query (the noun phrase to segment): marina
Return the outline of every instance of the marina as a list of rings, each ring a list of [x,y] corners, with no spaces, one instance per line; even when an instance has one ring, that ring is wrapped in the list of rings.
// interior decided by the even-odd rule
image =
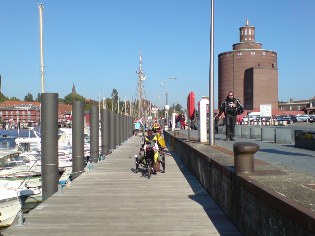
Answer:
[[[10,226],[20,211],[27,213],[39,205],[42,201],[42,169],[41,165],[42,161],[41,148],[41,140],[40,133],[33,128],[26,130],[1,130],[2,139],[0,137],[0,142],[4,143],[3,147],[0,151],[0,185],[2,209],[0,211],[1,215],[0,224],[0,228]],[[72,171],[72,163],[71,134],[71,129],[60,130],[58,156],[59,180],[62,187],[68,182]],[[5,203],[11,203],[7,206],[3,206]]]

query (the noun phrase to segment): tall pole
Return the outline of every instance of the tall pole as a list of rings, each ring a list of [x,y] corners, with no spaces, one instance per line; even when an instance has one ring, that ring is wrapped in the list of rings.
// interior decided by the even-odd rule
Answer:
[[[142,81],[146,79],[145,78],[144,74],[142,70],[142,53],[140,53],[139,71],[137,71],[138,77],[138,97],[139,101],[138,112],[138,116],[139,118],[142,117],[143,113],[143,88]]]
[[[166,97],[166,105],[165,109],[166,119],[166,127],[170,126],[169,125],[169,119],[168,108],[169,110],[168,103],[168,94],[167,89],[165,93]]]
[[[99,121],[101,117],[101,112],[100,114],[101,108],[101,102],[100,91],[99,93],[99,98],[98,96],[99,100],[98,106],[99,112]]]
[[[125,96],[124,105],[124,115],[128,115],[127,114],[126,110],[127,111],[126,107],[127,109],[126,103],[127,105],[126,98]]]
[[[130,111],[129,115],[133,117],[133,107],[132,106],[133,100],[132,98],[130,102],[129,100],[130,107]]]
[[[209,139],[209,143],[210,147],[215,145],[214,132],[214,86],[214,0],[211,0],[211,17],[210,36],[210,73],[209,80],[210,78],[209,85],[210,85],[209,90]]]
[[[44,61],[43,56],[44,58],[43,47],[43,15],[42,17],[43,10],[43,6],[42,2],[39,6],[39,20],[40,26],[40,55],[41,73],[41,92],[44,93]]]
[[[164,88],[166,100],[165,109],[165,116],[166,126],[168,129],[169,121],[169,116],[168,112],[169,110],[168,97],[168,93],[165,85],[162,81],[161,83],[161,86]],[[178,78],[174,77],[170,77],[172,78],[169,78],[169,80],[175,80]]]

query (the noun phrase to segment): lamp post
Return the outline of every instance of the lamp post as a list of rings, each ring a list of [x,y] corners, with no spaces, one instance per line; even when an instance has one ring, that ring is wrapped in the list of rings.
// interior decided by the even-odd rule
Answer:
[[[166,101],[165,108],[165,115],[166,123],[165,130],[168,130],[169,121],[169,117],[168,113],[169,109],[168,98],[168,93],[165,85],[162,81],[161,84],[161,85],[164,89]],[[169,78],[169,80],[175,80],[178,78],[174,77],[170,77],[172,78]]]
[[[209,79],[209,143],[210,147],[215,145],[214,132],[214,86],[214,0],[211,0],[211,10],[210,29],[210,60]]]

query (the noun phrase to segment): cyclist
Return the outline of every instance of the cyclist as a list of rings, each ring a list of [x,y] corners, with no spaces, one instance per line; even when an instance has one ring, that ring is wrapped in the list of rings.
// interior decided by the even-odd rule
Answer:
[[[151,146],[154,152],[154,157],[153,164],[157,162],[157,161],[162,164],[163,169],[162,172],[164,172],[165,168],[165,163],[162,159],[159,154],[159,149],[162,148],[166,147],[165,146],[165,142],[162,136],[158,133],[157,135],[153,135],[153,132],[150,128],[147,132],[147,134],[144,139],[144,145],[143,147],[146,152],[147,145],[153,145]],[[142,156],[141,154],[138,160],[138,164],[143,162],[145,155],[143,154]],[[163,145],[162,138],[164,142],[164,144]],[[160,146],[160,148],[158,147]]]
[[[161,153],[166,146],[165,141],[165,140],[161,133],[161,129],[159,128],[157,131],[156,136],[155,136],[157,140],[157,143],[160,151]],[[165,173],[165,159],[160,157],[160,155],[158,157],[159,159],[157,160],[161,163],[163,170],[161,172]]]
[[[153,126],[153,131],[156,132],[157,132],[158,129],[160,129],[160,126],[157,120],[155,120],[155,122]]]
[[[159,149],[164,149],[166,147],[164,138],[161,133],[161,129],[159,127],[156,132],[156,135],[155,136],[157,140],[157,143],[159,147]]]

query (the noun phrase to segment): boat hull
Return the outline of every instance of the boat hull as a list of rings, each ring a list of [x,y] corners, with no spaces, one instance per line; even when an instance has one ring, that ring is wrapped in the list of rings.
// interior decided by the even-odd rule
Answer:
[[[21,208],[21,204],[18,197],[17,192],[13,190],[3,190],[1,191],[0,202],[0,228],[7,227],[11,225],[16,217]]]

